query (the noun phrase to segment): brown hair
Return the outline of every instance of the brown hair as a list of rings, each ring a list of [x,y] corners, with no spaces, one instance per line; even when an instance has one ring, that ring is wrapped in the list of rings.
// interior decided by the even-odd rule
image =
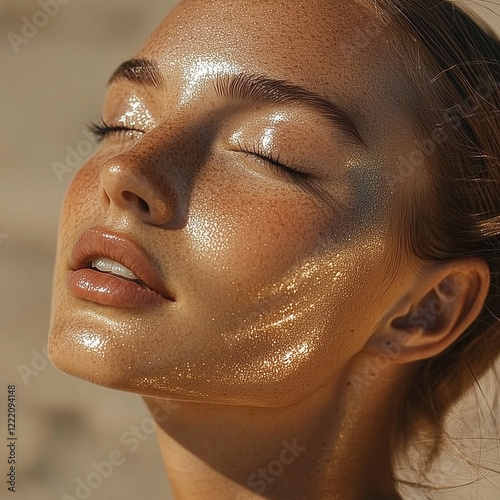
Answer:
[[[492,367],[500,351],[500,41],[491,29],[447,0],[368,0],[381,15],[387,28],[393,31],[411,90],[408,100],[413,111],[418,134],[422,139],[422,149],[414,159],[423,158],[422,163],[415,166],[427,169],[430,192],[422,193],[416,188],[401,221],[407,229],[404,251],[429,261],[442,261],[478,256],[488,263],[491,274],[491,285],[485,305],[479,317],[456,342],[440,355],[421,362],[409,389],[402,397],[396,410],[398,426],[393,439],[393,453],[406,447],[419,422],[424,422],[431,438],[425,463],[429,466],[440,450],[444,437],[444,419],[450,407]]]

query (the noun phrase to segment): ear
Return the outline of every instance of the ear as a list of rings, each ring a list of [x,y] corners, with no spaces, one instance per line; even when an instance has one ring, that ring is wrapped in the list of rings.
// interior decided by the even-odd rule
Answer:
[[[403,299],[391,307],[369,339],[364,348],[365,352],[384,357],[390,356],[395,363],[403,363],[431,358],[442,352],[458,338],[477,317],[482,309],[488,293],[490,282],[490,272],[487,263],[481,259],[471,258],[458,261],[431,264],[414,276],[414,280],[408,287]]]

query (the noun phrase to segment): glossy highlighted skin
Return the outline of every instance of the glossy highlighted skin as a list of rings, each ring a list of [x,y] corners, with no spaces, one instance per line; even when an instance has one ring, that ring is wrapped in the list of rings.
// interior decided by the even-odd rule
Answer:
[[[111,76],[101,123],[93,128],[103,139],[99,151],[77,172],[66,195],[60,221],[49,348],[52,361],[61,370],[91,382],[144,395],[151,406],[173,398],[181,408],[162,425],[161,447],[173,456],[169,475],[178,498],[206,498],[180,471],[182,463],[199,479],[218,485],[221,499],[252,490],[246,478],[254,469],[280,452],[283,439],[298,437],[311,451],[289,469],[287,482],[267,484],[269,498],[349,498],[365,498],[362,493],[380,491],[394,498],[387,465],[389,405],[412,372],[413,362],[438,353],[453,341],[479,312],[476,306],[456,320],[468,297],[452,302],[448,323],[434,336],[405,336],[401,318],[435,286],[455,272],[455,268],[430,267],[422,262],[399,259],[400,227],[394,224],[411,189],[424,189],[428,180],[423,168],[394,191],[392,182],[400,158],[410,156],[417,138],[406,102],[407,84],[383,24],[369,44],[352,57],[353,33],[366,25],[383,22],[364,3],[320,0],[299,1],[187,0],[173,10],[138,53]],[[107,231],[141,249],[171,299],[132,304],[79,293],[66,284],[74,245],[84,231]],[[373,386],[353,394],[346,380],[366,372],[366,362],[397,343],[398,353]],[[487,290],[487,267],[479,263],[457,271],[457,288],[474,292],[481,302]],[[246,457],[229,446],[210,455],[194,436],[203,440],[232,439],[246,450]],[[332,488],[332,479],[342,472],[350,479]],[[313,489],[304,472],[317,478]],[[91,277],[100,271],[78,271]],[[109,278],[112,287],[123,278]],[[350,456],[365,457],[352,463]]]
[[[240,17],[217,26],[207,26],[203,15],[188,20],[196,1],[164,25],[135,57],[112,76],[102,118],[108,126],[132,128],[109,132],[98,153],[78,172],[68,192],[62,215],[55,283],[51,354],[56,364],[66,371],[98,383],[149,394],[265,406],[286,405],[303,398],[311,390],[318,387],[362,347],[392,295],[382,296],[381,284],[391,275],[391,261],[383,258],[392,244],[387,225],[398,199],[387,197],[386,172],[392,161],[386,137],[399,144],[409,128],[402,126],[404,110],[394,110],[394,94],[402,84],[394,73],[388,76],[376,69],[385,52],[375,45],[363,60],[342,62],[341,46],[349,41],[348,26],[337,21],[356,14],[369,15],[358,7],[342,7],[320,23],[330,42],[296,31],[296,24],[275,26],[272,16],[275,8],[265,2],[245,7]],[[61,278],[68,268],[68,255],[82,231],[99,225],[126,236],[148,250],[166,285],[176,295],[176,303],[132,311],[109,308],[73,297]],[[346,112],[356,125],[363,142],[331,118],[308,94],[272,99],[272,80],[289,82],[288,89],[301,86]],[[206,8],[207,15],[232,16],[236,6],[229,2]],[[293,174],[264,160],[266,155],[305,174]],[[272,22],[274,43],[282,49],[270,52],[266,24]],[[261,92],[255,103],[237,87],[254,85],[249,92]],[[87,335],[100,337],[99,349],[88,348]],[[314,15],[310,6],[296,11],[298,23],[302,15]],[[301,61],[315,52],[315,63],[304,67]],[[268,23],[246,23],[257,14]],[[198,35],[194,38],[183,28],[187,22]],[[265,77],[271,90],[259,87]],[[245,78],[240,75],[258,75],[263,78]],[[228,43],[239,32],[237,43]],[[359,315],[359,303],[367,306]],[[150,72],[159,73],[152,82]]]

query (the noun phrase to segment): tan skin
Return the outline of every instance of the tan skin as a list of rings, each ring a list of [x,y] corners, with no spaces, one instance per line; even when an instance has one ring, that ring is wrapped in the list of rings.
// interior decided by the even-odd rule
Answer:
[[[405,85],[393,51],[383,31],[353,57],[347,57],[345,47],[353,44],[352,33],[377,20],[372,10],[354,2],[311,0],[307,2],[223,1],[186,0],[169,15],[135,57],[149,59],[161,70],[162,86],[117,79],[110,85],[102,115],[106,123],[135,131],[107,133],[98,152],[77,173],[66,195],[60,222],[49,347],[52,362],[63,371],[95,383],[142,394],[158,422],[159,441],[175,499],[350,499],[399,498],[392,482],[389,449],[392,404],[420,360],[435,355],[452,343],[477,316],[489,286],[489,268],[479,259],[437,265],[402,258],[396,273],[397,246],[391,223],[409,190],[426,184],[422,171],[394,192],[388,188],[387,177],[397,167],[398,157],[411,154],[416,136],[400,97]],[[80,233],[96,225],[124,234],[147,250],[176,301],[137,309],[105,306],[73,296],[65,286],[71,250]],[[299,85],[335,103],[353,118],[364,144],[336,127],[313,106],[295,101],[254,103],[217,92],[217,84],[242,73],[251,73]],[[269,164],[264,155],[308,174],[307,180]],[[441,305],[435,320],[414,321],[430,303]],[[367,383],[367,366],[384,366]],[[297,445],[293,459],[284,442]]]

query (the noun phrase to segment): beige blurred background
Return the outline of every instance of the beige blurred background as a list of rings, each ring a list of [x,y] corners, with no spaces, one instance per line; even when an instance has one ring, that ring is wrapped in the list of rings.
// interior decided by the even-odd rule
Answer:
[[[154,435],[148,435],[135,451],[123,444],[124,435],[143,423],[148,415],[139,397],[100,388],[59,373],[47,362],[45,347],[48,328],[52,269],[54,258],[58,209],[73,172],[56,175],[53,162],[65,163],[68,147],[82,150],[82,163],[86,158],[84,126],[99,116],[106,80],[115,67],[135,52],[176,1],[172,0],[64,0],[57,13],[24,44],[14,45],[8,33],[20,34],[25,18],[42,23],[40,0],[0,0],[0,170],[0,290],[1,360],[0,437],[6,436],[6,385],[16,383],[17,427],[17,499],[35,500],[62,499],[65,493],[76,498],[77,479],[85,480],[94,469],[92,463],[107,460],[112,451],[120,451],[126,460],[88,496],[92,500],[126,499],[170,499],[169,489]],[[500,480],[495,489],[488,486],[495,476],[483,484],[447,495],[437,494],[431,498],[500,500]],[[500,2],[478,1],[466,5],[476,4],[482,15],[500,30]],[[6,461],[5,446],[2,445],[0,498],[11,498],[5,483]]]

